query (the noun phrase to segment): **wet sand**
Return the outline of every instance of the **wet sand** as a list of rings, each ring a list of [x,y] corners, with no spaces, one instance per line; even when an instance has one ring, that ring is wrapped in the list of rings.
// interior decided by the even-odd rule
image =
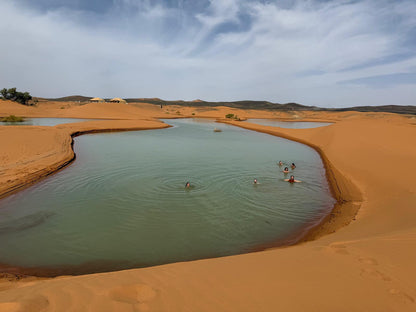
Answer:
[[[0,138],[2,145],[0,153],[0,193],[5,194],[56,170],[72,159],[71,136],[90,131],[155,128],[166,126],[155,118],[184,117],[203,117],[223,119],[226,113],[235,113],[241,118],[279,118],[296,121],[327,121],[336,123],[327,127],[308,129],[285,129],[238,122],[230,122],[238,126],[287,138],[312,146],[321,154],[333,192],[338,202],[333,212],[305,238],[314,240],[294,246],[235,256],[171,264],[162,266],[72,277],[65,276],[52,279],[25,279],[17,281],[14,275],[6,275],[0,282],[0,311],[268,311],[284,310],[293,311],[414,311],[416,307],[416,215],[414,211],[416,204],[416,143],[415,117],[381,113],[332,112],[288,112],[246,111],[221,107],[215,108],[197,108],[163,107],[146,104],[127,105],[98,103],[80,106],[75,103],[42,103],[36,108],[25,107],[11,102],[0,101],[0,116],[12,114],[31,117],[113,118],[118,121],[90,121],[77,124],[48,127],[33,127],[23,129],[0,127]]]

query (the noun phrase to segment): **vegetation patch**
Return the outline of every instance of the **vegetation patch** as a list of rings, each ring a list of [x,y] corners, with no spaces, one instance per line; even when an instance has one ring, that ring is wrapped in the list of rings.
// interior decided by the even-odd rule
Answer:
[[[6,117],[4,117],[0,120],[3,122],[23,122],[24,120],[24,118],[23,117],[19,117],[14,115],[10,115]]]
[[[30,106],[34,105],[33,103],[29,103],[30,100],[32,100],[32,96],[27,92],[19,92],[15,89],[17,88],[12,88],[8,89],[4,88],[0,91],[0,95],[1,94],[3,99],[17,102],[21,104]]]
[[[237,121],[241,121],[241,119],[236,115],[232,114],[228,114],[224,116],[228,119],[233,119]]]

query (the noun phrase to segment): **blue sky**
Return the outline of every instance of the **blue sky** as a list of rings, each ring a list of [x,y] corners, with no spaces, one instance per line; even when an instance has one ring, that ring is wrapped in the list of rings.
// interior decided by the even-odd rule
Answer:
[[[363,105],[416,105],[416,0],[393,1],[379,0],[350,1],[344,0],[244,0],[60,0],[0,0],[0,87],[16,87],[39,97],[57,97],[76,94],[104,97],[157,97],[169,100],[182,99],[186,100],[201,99],[209,101],[254,100],[266,100],[279,103],[294,102],[325,107],[339,107]]]

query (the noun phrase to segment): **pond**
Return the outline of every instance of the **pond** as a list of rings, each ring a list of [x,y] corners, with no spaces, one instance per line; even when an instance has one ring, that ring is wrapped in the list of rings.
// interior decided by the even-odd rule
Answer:
[[[0,243],[3,251],[0,255],[0,263],[24,267],[61,268],[69,266],[68,274],[76,274],[81,267],[90,266],[89,272],[149,266],[174,262],[238,254],[252,251],[262,247],[293,243],[308,228],[320,221],[330,210],[335,202],[330,194],[322,162],[318,154],[308,146],[269,135],[209,121],[186,119],[166,120],[172,127],[168,129],[84,135],[76,138],[74,146],[77,158],[71,166],[24,190],[0,200]],[[290,184],[284,181],[285,175],[277,164],[280,159],[286,164],[294,162],[298,167],[291,172],[303,183]],[[187,181],[192,185],[189,189],[184,188]],[[223,132],[213,132],[217,127]],[[255,177],[259,184],[252,184]]]
[[[247,121],[251,123],[254,123],[266,126],[271,126],[284,128],[303,129],[321,127],[330,125],[333,123],[321,122],[299,122],[283,121],[272,119],[248,119]]]
[[[16,126],[23,125],[44,126],[53,126],[61,124],[69,123],[73,123],[87,121],[92,120],[90,119],[68,118],[24,118],[24,122],[1,122],[0,120],[0,126],[3,125],[11,125]]]

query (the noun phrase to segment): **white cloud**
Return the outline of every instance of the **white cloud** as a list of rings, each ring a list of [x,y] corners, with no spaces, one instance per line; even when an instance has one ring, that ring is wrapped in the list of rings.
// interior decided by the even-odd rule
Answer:
[[[14,87],[29,91],[34,95],[51,97],[78,94],[107,97],[159,97],[169,99],[184,99],[229,100],[252,99],[280,102],[296,101],[308,105],[335,106],[376,104],[415,104],[416,96],[413,86],[404,85],[378,90],[365,86],[339,84],[343,81],[378,75],[385,75],[414,71],[416,67],[416,53],[411,52],[416,46],[411,34],[415,32],[416,18],[416,4],[412,1],[391,2],[370,0],[357,2],[343,1],[320,2],[316,1],[296,1],[295,5],[282,7],[274,3],[233,0],[211,0],[205,11],[191,12],[146,0],[118,0],[111,13],[99,15],[70,10],[52,10],[41,13],[1,0],[0,39],[0,87]],[[409,59],[399,59],[396,54],[407,54]]]
[[[211,0],[207,12],[200,14],[196,15],[197,19],[206,27],[211,29],[225,22],[230,21],[237,21],[237,14],[239,10],[239,0]]]

